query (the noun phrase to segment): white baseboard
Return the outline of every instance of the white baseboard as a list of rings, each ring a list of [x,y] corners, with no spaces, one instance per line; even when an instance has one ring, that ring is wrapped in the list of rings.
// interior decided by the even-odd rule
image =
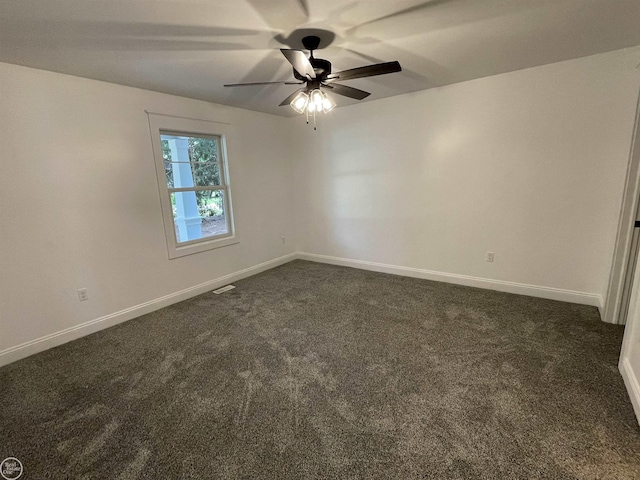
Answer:
[[[297,259],[297,253],[292,253],[216,279],[125,309],[39,338],[4,350],[0,352],[0,367],[43,351],[96,332],[190,298],[221,287],[244,278],[254,275]]]
[[[603,301],[601,295],[518,283],[468,276],[387,264],[322,255],[298,252],[298,258],[311,261],[351,267],[360,269],[449,283],[524,295],[598,307],[601,311]]]
[[[628,359],[622,355],[619,364],[619,370],[623,379],[639,424],[640,424],[640,386],[638,378],[635,376]]]

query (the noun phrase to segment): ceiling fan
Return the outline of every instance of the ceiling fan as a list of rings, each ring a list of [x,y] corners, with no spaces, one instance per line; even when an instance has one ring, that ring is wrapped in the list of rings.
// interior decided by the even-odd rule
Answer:
[[[333,93],[358,100],[366,98],[370,93],[359,89],[340,84],[335,82],[380,75],[402,71],[398,61],[387,62],[350,69],[339,72],[332,72],[330,62],[324,59],[315,58],[313,53],[319,46],[321,40],[319,36],[310,35],[303,37],[302,42],[304,48],[310,52],[309,58],[302,50],[292,49],[280,49],[283,54],[293,67],[293,76],[299,81],[269,82],[258,82],[234,84],[226,84],[225,87],[249,86],[277,84],[294,85],[306,85],[291,94],[281,102],[279,106],[290,105],[298,114],[306,113],[308,122],[309,116],[313,116],[315,123],[315,113],[332,111],[336,104],[323,90],[328,90]]]

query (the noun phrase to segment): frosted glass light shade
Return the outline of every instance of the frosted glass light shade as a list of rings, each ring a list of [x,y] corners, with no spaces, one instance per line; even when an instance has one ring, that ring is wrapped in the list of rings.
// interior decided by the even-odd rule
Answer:
[[[324,112],[326,113],[330,112],[334,107],[335,109],[336,103],[326,94],[324,94],[324,96],[322,106]]]
[[[321,110],[323,105],[324,97],[323,93],[318,89],[316,89],[311,92],[310,98],[310,102],[311,102],[315,105],[315,109],[317,110]]]
[[[309,96],[304,92],[299,92],[290,103],[291,108],[295,111],[300,114],[304,113],[306,108],[309,103]]]

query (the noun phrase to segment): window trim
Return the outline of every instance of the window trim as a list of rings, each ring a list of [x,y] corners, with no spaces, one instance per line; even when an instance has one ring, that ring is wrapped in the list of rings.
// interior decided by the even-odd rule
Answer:
[[[227,138],[231,130],[231,125],[224,123],[166,115],[148,113],[149,122],[158,189],[169,259],[176,258],[239,243],[234,220],[227,148]],[[181,135],[197,137],[219,137],[220,169],[221,186],[217,186],[178,188],[168,188],[167,183],[164,158],[162,152],[161,135]],[[198,189],[209,190],[223,190],[225,211],[228,233],[224,235],[220,235],[178,243],[176,238],[173,211],[171,204],[171,193],[178,191],[193,191]]]

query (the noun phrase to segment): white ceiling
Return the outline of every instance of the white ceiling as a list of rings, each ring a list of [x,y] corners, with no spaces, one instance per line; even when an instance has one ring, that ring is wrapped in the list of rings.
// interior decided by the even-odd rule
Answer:
[[[292,109],[277,104],[298,87],[290,85],[226,88],[222,84],[261,81],[292,80],[291,68],[278,48],[301,48],[299,29],[323,29],[335,33],[335,40],[326,48],[315,54],[332,62],[334,71],[393,60],[401,62],[403,72],[344,82],[348,85],[372,92],[366,101],[613,50],[640,44],[640,0],[221,0],[0,0],[0,61],[50,70],[280,115],[294,115]],[[335,96],[340,106],[357,101]]]

